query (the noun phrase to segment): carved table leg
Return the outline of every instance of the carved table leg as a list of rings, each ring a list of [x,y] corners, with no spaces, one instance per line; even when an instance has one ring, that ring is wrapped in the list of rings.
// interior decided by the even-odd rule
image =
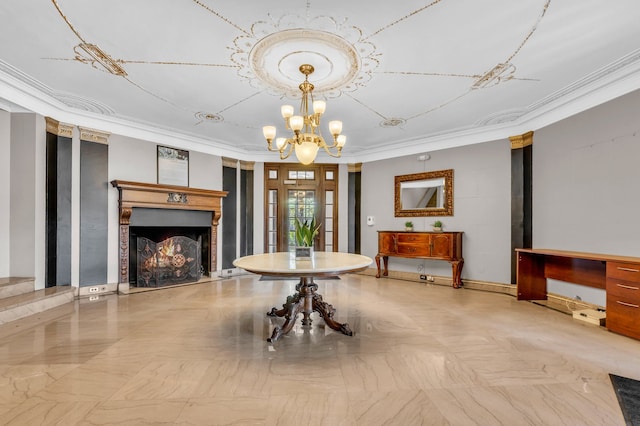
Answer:
[[[285,321],[282,327],[276,326],[273,331],[271,337],[266,340],[269,342],[274,342],[280,338],[284,334],[288,333],[293,327],[298,315],[303,309],[304,301],[300,299],[299,294],[287,297],[287,302],[284,306],[283,310],[284,310]],[[271,312],[274,312],[275,308],[273,308]]]
[[[287,301],[280,310],[274,307],[267,315],[272,316],[285,317],[285,321],[282,327],[276,326],[273,331],[271,337],[266,340],[270,342],[275,342],[284,334],[288,333],[293,327],[299,313],[303,314],[302,325],[310,325],[312,322],[310,316],[314,311],[319,313],[329,327],[346,335],[352,336],[353,333],[348,324],[339,323],[334,320],[335,308],[331,305],[323,301],[322,296],[316,293],[318,286],[313,282],[313,278],[309,277],[302,277],[299,284],[296,287],[297,293],[287,297]]]
[[[384,269],[383,276],[388,276],[388,256],[383,256]]]
[[[464,261],[462,258],[461,260],[455,261],[451,261],[452,267],[452,273],[453,277],[452,284],[453,288],[462,288],[463,284],[461,280],[461,272],[463,267]]]
[[[335,313],[335,309],[330,303],[324,302],[321,295],[315,293],[313,300],[313,310],[319,313],[323,318],[325,322],[328,326],[334,330],[339,331],[346,335],[351,336],[354,334],[347,323],[339,323],[334,320],[333,317]]]
[[[287,301],[283,304],[283,308],[279,310],[275,307],[272,308],[271,311],[267,312],[268,317],[269,316],[273,316],[282,317],[287,313],[290,308],[291,305],[294,304],[298,303],[299,299],[299,294],[297,293],[295,294],[287,297]]]
[[[302,277],[297,287],[298,293],[302,303],[303,307],[301,311],[303,314],[302,325],[311,325],[312,321],[310,317],[311,313],[313,313],[313,298],[318,287],[313,281],[312,277]]]

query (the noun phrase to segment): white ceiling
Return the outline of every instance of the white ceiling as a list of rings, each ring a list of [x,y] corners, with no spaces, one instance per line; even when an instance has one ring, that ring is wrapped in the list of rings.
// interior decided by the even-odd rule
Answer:
[[[317,67],[309,79],[316,87],[315,97],[328,100],[324,122],[341,118],[348,139],[341,162],[367,161],[498,139],[534,130],[621,95],[640,88],[640,0],[408,0],[377,2],[356,0],[293,1],[133,0],[2,0],[0,6],[0,108],[12,111],[33,111],[72,124],[246,160],[275,161],[277,154],[267,152],[261,129],[265,124],[275,124],[281,136],[285,131],[279,111],[284,102],[299,106],[297,88],[303,77],[296,68],[306,61]],[[103,63],[113,65],[110,72],[81,47],[104,53]],[[318,161],[328,161],[328,156],[320,154]]]

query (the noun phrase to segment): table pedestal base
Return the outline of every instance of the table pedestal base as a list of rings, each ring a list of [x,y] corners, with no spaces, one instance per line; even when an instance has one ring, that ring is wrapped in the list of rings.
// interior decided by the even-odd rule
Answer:
[[[347,323],[339,323],[334,320],[335,309],[331,304],[324,302],[321,295],[316,293],[318,287],[313,281],[313,277],[302,277],[296,287],[297,293],[288,297],[282,309],[273,308],[267,315],[272,316],[285,317],[285,321],[282,327],[276,326],[270,338],[267,339],[268,342],[275,342],[284,334],[288,333],[293,327],[299,313],[303,313],[302,325],[311,325],[312,321],[310,316],[314,311],[319,313],[322,317],[327,325],[334,330],[339,331],[349,336],[354,334]]]

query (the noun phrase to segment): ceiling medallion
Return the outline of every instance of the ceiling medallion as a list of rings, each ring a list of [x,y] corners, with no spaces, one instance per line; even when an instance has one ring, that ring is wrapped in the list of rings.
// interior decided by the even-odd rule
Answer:
[[[212,113],[200,112],[198,112],[194,114],[197,119],[200,120],[195,124],[197,125],[203,122],[216,123],[220,123],[224,121],[224,118],[220,115]]]
[[[239,67],[238,75],[247,80],[252,86],[278,96],[284,96],[294,99],[299,97],[297,86],[299,82],[299,67],[301,63],[312,65],[315,69],[314,80],[316,87],[315,94],[330,98],[339,96],[343,92],[351,92],[366,85],[379,64],[375,46],[371,42],[363,40],[362,30],[346,24],[346,19],[340,24],[332,17],[322,16],[310,19],[294,15],[285,15],[277,19],[270,16],[270,21],[259,21],[253,24],[249,35],[238,36],[233,43],[231,61]]]
[[[406,122],[406,120],[401,118],[388,118],[381,122],[380,125],[382,127],[396,127],[404,125]]]

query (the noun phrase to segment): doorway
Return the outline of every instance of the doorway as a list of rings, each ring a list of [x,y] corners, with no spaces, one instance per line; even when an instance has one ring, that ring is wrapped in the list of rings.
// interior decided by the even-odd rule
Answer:
[[[316,222],[321,225],[319,233],[314,242],[314,249],[318,251],[337,251],[338,231],[337,215],[338,207],[338,165],[326,164],[314,164],[306,166],[295,163],[265,163],[265,253],[291,251],[295,246],[295,220],[309,221],[315,218]]]

